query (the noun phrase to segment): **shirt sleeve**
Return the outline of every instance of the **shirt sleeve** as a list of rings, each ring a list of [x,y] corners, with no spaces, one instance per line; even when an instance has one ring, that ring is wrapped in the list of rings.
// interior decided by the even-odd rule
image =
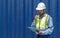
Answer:
[[[34,19],[31,25],[31,27],[35,27],[35,21]]]
[[[54,28],[53,23],[52,17],[50,17],[48,24],[48,29],[47,29],[43,31],[42,32],[43,35],[48,35],[49,34],[50,35],[53,31]]]

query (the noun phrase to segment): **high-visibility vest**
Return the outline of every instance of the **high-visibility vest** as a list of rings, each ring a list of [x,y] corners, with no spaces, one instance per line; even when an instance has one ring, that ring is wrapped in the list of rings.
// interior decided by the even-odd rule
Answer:
[[[38,19],[40,18],[39,16],[36,22],[35,20],[36,26],[36,28],[45,29],[49,28],[48,27],[48,25],[49,15],[45,14],[42,18],[43,19]]]

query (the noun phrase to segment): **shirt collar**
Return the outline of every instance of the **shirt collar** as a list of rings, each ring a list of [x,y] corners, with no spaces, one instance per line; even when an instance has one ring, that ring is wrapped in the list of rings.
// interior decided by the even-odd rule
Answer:
[[[42,16],[39,17],[41,18],[45,16],[45,12]]]

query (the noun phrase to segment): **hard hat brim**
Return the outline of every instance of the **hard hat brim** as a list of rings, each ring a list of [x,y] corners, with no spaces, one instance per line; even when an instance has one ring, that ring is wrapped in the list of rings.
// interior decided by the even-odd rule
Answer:
[[[36,10],[41,10],[46,9],[46,7],[44,8],[36,8]]]

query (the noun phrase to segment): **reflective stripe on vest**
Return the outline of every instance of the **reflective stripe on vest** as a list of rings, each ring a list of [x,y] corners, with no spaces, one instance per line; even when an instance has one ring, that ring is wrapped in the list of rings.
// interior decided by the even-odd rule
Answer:
[[[36,22],[36,28],[45,29],[49,28],[48,27],[48,19],[50,18],[46,18],[49,16],[47,14],[41,19],[38,18]]]

